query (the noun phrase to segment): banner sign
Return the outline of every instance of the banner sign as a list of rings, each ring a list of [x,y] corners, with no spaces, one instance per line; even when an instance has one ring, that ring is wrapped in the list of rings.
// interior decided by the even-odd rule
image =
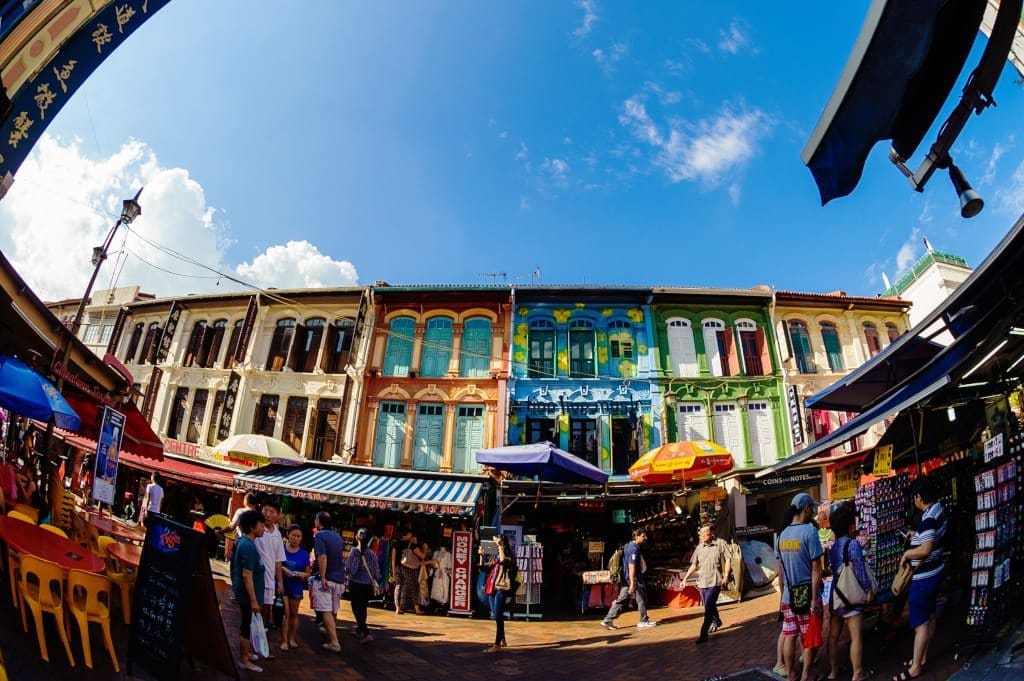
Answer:
[[[162,377],[163,370],[154,365],[152,368],[150,379],[144,395],[141,411],[146,422],[152,424],[156,399]]]
[[[249,300],[246,312],[242,326],[240,330],[240,336],[235,350],[234,359],[236,363],[243,363],[256,322],[258,309],[258,305],[256,296],[252,296]]]
[[[452,575],[449,614],[472,615],[472,566],[474,557],[472,533],[467,531],[455,531],[453,535],[453,570]]]
[[[45,3],[50,6],[22,17],[23,22],[36,22],[35,15],[52,12],[52,18],[35,33],[26,36],[26,46],[4,69],[5,84],[9,87],[19,82],[27,72],[34,74],[17,86],[17,91],[8,90],[11,99],[9,112],[0,120],[0,178],[8,172],[14,175],[49,124],[91,73],[140,26],[170,0],[119,0],[107,3]],[[106,4],[90,18],[82,20],[92,7]],[[37,3],[4,3],[6,13],[11,5],[31,6]],[[2,25],[15,27],[5,15]],[[61,45],[51,56],[52,45]]]
[[[854,463],[854,464],[837,469],[833,474],[831,489],[831,496],[833,500],[841,500],[854,498],[860,481],[860,463]]]
[[[988,440],[984,444],[984,462],[987,463],[1003,455],[1003,434],[999,433],[994,437]]]
[[[787,401],[789,418],[794,447],[804,444],[805,436],[803,421],[801,414],[799,397],[795,386],[791,385],[787,387]]]
[[[154,364],[159,364],[166,360],[182,311],[177,300],[172,302],[169,312],[168,317],[162,332],[156,357]]]
[[[893,445],[884,445],[876,448],[874,456],[872,474],[878,476],[886,476],[890,474],[892,470],[893,449]]]
[[[119,455],[124,428],[125,418],[123,414],[108,407],[104,407],[96,453],[93,481],[92,498],[107,504],[113,504],[115,493],[115,486]]]
[[[752,494],[809,488],[820,485],[822,479],[820,473],[808,471],[804,472],[783,473],[757,478],[742,479],[743,486]]]
[[[128,314],[128,307],[121,307],[118,312],[105,352],[111,354],[116,354],[116,349],[121,339]]]
[[[231,426],[234,410],[237,402],[240,383],[240,375],[234,371],[230,371],[219,422],[217,425],[217,437],[218,441],[222,441],[231,436]]]

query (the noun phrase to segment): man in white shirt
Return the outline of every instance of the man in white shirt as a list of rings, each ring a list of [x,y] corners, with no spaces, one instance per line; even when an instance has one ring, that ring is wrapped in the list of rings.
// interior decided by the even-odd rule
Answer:
[[[284,548],[284,540],[278,526],[280,511],[278,503],[272,500],[267,500],[262,505],[262,512],[266,528],[262,536],[255,538],[255,544],[265,571],[264,592],[262,598],[264,622],[269,625],[272,620],[272,609],[277,594],[283,594],[284,586],[282,568],[282,564],[286,559]]]
[[[154,471],[151,476],[151,481],[146,487],[140,513],[140,522],[145,522],[146,516],[149,512],[160,512],[164,495],[164,491],[159,482],[159,475]]]

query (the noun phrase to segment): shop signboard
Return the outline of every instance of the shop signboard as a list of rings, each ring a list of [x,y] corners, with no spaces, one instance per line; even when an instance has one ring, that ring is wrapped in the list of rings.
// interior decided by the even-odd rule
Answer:
[[[121,307],[118,312],[105,352],[110,354],[114,354],[120,342],[128,313],[128,307]]]
[[[124,428],[125,418],[123,414],[108,407],[104,407],[96,453],[93,480],[92,498],[106,504],[113,504],[119,455]]]
[[[141,411],[144,418],[148,423],[152,423],[155,407],[155,403],[163,373],[162,369],[154,365],[152,368],[151,375],[143,399]]]
[[[841,500],[854,498],[858,486],[860,481],[860,463],[853,463],[853,464],[836,469],[833,473],[831,489],[831,496],[833,500]]]
[[[875,451],[872,472],[875,476],[886,476],[890,474],[892,470],[893,446],[891,445],[878,446]]]
[[[790,385],[787,389],[787,405],[794,447],[804,444],[804,433],[803,420],[801,414],[799,397],[797,393],[796,386]]]
[[[472,533],[467,531],[454,531],[452,540],[453,552],[453,568],[452,575],[449,614],[472,615],[472,582],[473,544]]]
[[[231,426],[234,410],[237,402],[240,383],[240,375],[232,370],[229,375],[228,382],[226,388],[223,405],[218,425],[217,436],[220,442],[231,436]]]
[[[797,472],[780,473],[759,478],[750,477],[742,479],[743,486],[752,494],[756,494],[791,490],[804,489],[820,485],[822,479],[820,473],[815,471],[801,471]]]
[[[725,489],[717,486],[703,489],[700,490],[699,497],[700,502],[711,502],[719,500],[723,500],[727,497],[727,493]]]
[[[258,302],[256,296],[252,296],[249,300],[243,323],[240,332],[240,337],[237,345],[235,349],[234,360],[238,363],[244,362],[251,336],[255,327],[258,309]]]
[[[168,355],[173,338],[182,313],[182,309],[177,300],[173,301],[170,308],[166,322],[161,335],[158,348],[155,363],[161,363],[165,361]]]
[[[1003,434],[999,433],[994,437],[988,440],[984,444],[984,462],[987,463],[995,459],[1000,458],[1003,454]]]

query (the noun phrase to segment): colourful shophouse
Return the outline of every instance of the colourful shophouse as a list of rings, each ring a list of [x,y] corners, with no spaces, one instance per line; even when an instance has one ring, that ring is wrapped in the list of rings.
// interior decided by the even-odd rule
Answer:
[[[548,440],[607,471],[616,479],[624,480],[630,465],[646,450],[661,443],[661,428],[651,402],[651,382],[654,354],[651,342],[653,331],[649,312],[650,288],[580,288],[530,287],[516,289],[508,427],[508,443],[516,445]]]
[[[652,314],[656,337],[654,381],[665,413],[665,440],[705,439],[717,442],[732,452],[737,470],[761,468],[788,456],[790,452],[781,368],[777,357],[771,314],[773,292],[765,286],[752,289],[707,289],[653,288]]]
[[[507,342],[511,311],[510,288],[497,286],[382,286],[371,288],[373,325],[354,463],[383,468],[396,468],[445,473],[481,473],[474,454],[478,449],[500,445],[503,441],[508,349]]]

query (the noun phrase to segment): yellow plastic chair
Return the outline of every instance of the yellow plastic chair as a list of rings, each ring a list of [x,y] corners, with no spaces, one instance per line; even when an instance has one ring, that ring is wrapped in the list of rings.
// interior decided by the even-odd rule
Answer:
[[[14,506],[13,510],[30,518],[30,520],[33,524],[37,524],[39,520],[39,510],[25,504],[18,504]]]
[[[14,519],[31,524],[36,524],[36,521],[31,517],[17,510],[12,510],[7,513],[8,518]]]
[[[0,681],[8,681],[8,676],[6,670],[6,668],[3,657],[2,652],[0,652]]]
[[[204,521],[207,527],[215,533],[217,545],[217,552],[221,557],[225,557],[226,545],[226,540],[223,532],[231,525],[231,521],[226,515],[220,514],[215,514],[210,516]]]
[[[53,525],[47,524],[42,524],[38,526],[42,529],[67,539],[69,537],[64,530],[60,528]]]
[[[137,574],[128,571],[114,556],[110,555],[108,549],[111,544],[116,544],[116,541],[104,542],[104,557],[106,564],[106,576],[118,589],[121,605],[122,618],[125,624],[129,624],[131,615],[131,602]],[[101,537],[101,540],[109,538]]]
[[[89,670],[93,668],[90,642],[89,623],[94,622],[100,625],[106,648],[110,656],[115,672],[119,672],[118,658],[112,641],[111,630],[111,581],[104,576],[80,570],[71,570],[68,574],[67,592],[68,596],[68,610],[72,618],[77,622],[81,638],[85,663]],[[71,632],[69,620],[69,637]]]
[[[100,535],[96,527],[89,523],[86,526],[86,530],[88,534],[88,543],[91,550],[94,554],[100,557],[104,557],[104,553],[100,548],[99,543]]]
[[[108,569],[109,565],[108,555],[106,550],[107,546],[117,543],[115,538],[109,536],[101,535],[97,537],[97,547],[96,554],[108,562]]]
[[[7,564],[11,593],[12,601],[16,607],[20,610],[22,606],[20,596],[20,590],[19,586],[20,578],[20,562],[21,554],[8,545],[7,550]]]
[[[23,630],[28,631],[26,609],[32,612],[41,654],[44,660],[49,662],[48,652],[42,616],[45,611],[51,613],[57,621],[57,630],[65,649],[71,668],[75,665],[65,626],[64,593],[63,585],[64,573],[59,565],[28,555],[22,555],[21,562],[20,589],[22,601],[22,616]]]

